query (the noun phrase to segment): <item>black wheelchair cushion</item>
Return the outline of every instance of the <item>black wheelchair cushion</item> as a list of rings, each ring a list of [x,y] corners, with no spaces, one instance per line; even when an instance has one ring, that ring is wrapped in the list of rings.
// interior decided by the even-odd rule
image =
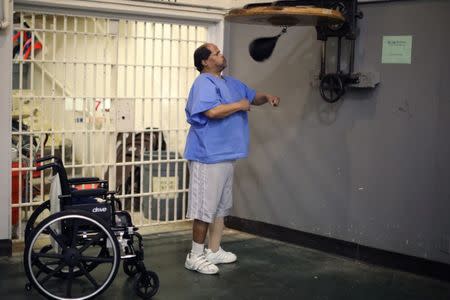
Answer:
[[[76,198],[95,197],[99,197],[106,196],[108,191],[106,189],[100,188],[96,188],[98,189],[92,189],[76,190],[72,190],[71,193],[72,198]]]
[[[68,179],[69,184],[78,184],[87,183],[101,180],[97,177],[79,177],[77,178],[72,178]]]

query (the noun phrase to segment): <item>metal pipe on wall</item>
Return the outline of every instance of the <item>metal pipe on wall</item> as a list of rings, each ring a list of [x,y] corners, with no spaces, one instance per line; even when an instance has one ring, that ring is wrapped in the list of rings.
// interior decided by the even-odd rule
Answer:
[[[349,67],[349,74],[352,74],[354,71],[355,52],[355,40],[351,40],[350,56]]]
[[[321,65],[320,78],[321,78],[325,75],[326,71],[326,54],[327,42],[325,39],[323,42],[322,40],[321,58]]]
[[[2,8],[2,12],[3,18],[0,22],[0,29],[6,29],[10,24],[11,23],[10,18],[10,4],[11,0],[2,0],[3,3]]]

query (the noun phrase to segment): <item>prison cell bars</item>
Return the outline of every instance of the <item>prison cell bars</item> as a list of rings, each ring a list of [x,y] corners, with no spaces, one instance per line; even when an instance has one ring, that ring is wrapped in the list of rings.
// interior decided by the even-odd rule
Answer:
[[[192,80],[194,70],[189,63],[189,50],[192,42],[197,46],[205,41],[197,40],[198,26],[194,27],[195,39],[190,41],[191,26],[185,24],[186,38],[182,38],[182,25],[176,25],[178,29],[178,38],[174,39],[173,24],[168,25],[170,30],[169,39],[165,39],[165,26],[161,23],[161,37],[157,38],[155,32],[155,23],[151,23],[153,30],[152,38],[153,56],[151,67],[146,64],[147,57],[144,51],[144,62],[137,63],[137,38],[143,38],[144,49],[148,39],[147,30],[149,22],[144,22],[144,36],[138,36],[138,22],[134,20],[134,29],[135,59],[133,64],[129,63],[127,54],[125,63],[121,64],[117,53],[115,62],[99,59],[97,50],[100,36],[107,37],[102,41],[104,54],[109,43],[115,39],[115,44],[120,45],[120,33],[115,37],[109,32],[111,19],[104,19],[106,32],[98,33],[97,18],[93,18],[94,33],[88,30],[88,17],[49,15],[42,14],[42,28],[36,28],[36,14],[19,11],[21,24],[14,29],[20,30],[20,50],[19,57],[13,61],[19,64],[19,91],[18,95],[19,125],[23,124],[23,102],[25,98],[31,99],[34,108],[39,101],[40,111],[45,114],[44,108],[51,102],[51,129],[46,129],[43,122],[39,122],[40,128],[35,128],[34,115],[30,116],[31,123],[28,132],[23,132],[21,126],[15,135],[19,136],[19,150],[22,147],[24,135],[28,134],[31,140],[35,135],[41,137],[39,154],[44,156],[44,134],[50,135],[50,152],[55,155],[55,138],[60,137],[62,157],[72,176],[79,175],[77,170],[81,168],[81,176],[94,175],[95,167],[113,167],[132,165],[132,191],[130,195],[118,195],[122,202],[127,197],[131,197],[131,210],[134,210],[135,197],[139,196],[140,225],[144,225],[142,215],[142,203],[144,195],[149,198],[148,216],[151,221],[151,196],[157,196],[157,222],[161,219],[160,210],[161,195],[166,195],[165,221],[169,220],[169,194],[182,193],[182,221],[186,207],[186,167],[186,160],[179,158],[179,135],[186,136],[187,126],[180,127],[179,122],[180,111],[184,106],[185,97],[180,97],[181,82],[177,82],[175,97],[173,95],[172,69],[177,68],[177,80],[181,80],[183,69],[185,77],[184,93]],[[111,142],[111,136],[117,133],[111,128],[95,129],[95,114],[87,124],[87,114],[95,111],[95,99],[103,99],[101,106],[105,108],[106,99],[111,99],[111,106],[116,99],[117,101],[137,98],[136,83],[132,97],[126,94],[120,100],[112,94],[107,95],[106,73],[114,82],[114,66],[118,74],[120,67],[124,67],[125,89],[128,89],[128,68],[133,67],[133,81],[137,80],[137,68],[142,68],[143,83],[147,82],[147,68],[151,68],[151,78],[155,79],[156,73],[155,69],[159,67],[160,91],[159,98],[154,95],[156,89],[152,86],[152,95],[147,95],[146,90],[147,85],[143,84],[141,107],[145,109],[147,100],[150,101],[150,115],[153,120],[155,101],[159,100],[159,117],[158,136],[161,142],[163,132],[167,132],[167,147],[168,155],[164,161],[161,157],[161,143],[158,147],[158,158],[155,162],[151,154],[148,163],[152,173],[154,163],[158,165],[158,177],[161,177],[161,164],[166,163],[166,178],[170,177],[170,164],[174,163],[176,177],[182,175],[182,188],[174,191],[167,190],[162,193],[160,185],[158,192],[152,192],[152,183],[149,175],[148,192],[143,191],[143,183],[144,149],[144,133],[153,134],[153,129],[141,131],[141,154],[140,161],[135,161],[135,131],[131,133],[133,142],[132,161],[128,162],[123,158],[121,163],[106,161],[104,147]],[[72,102],[72,120],[77,127],[78,120],[75,113],[80,99],[82,103],[82,113],[83,129],[69,128],[66,118],[62,118],[61,128],[56,127],[56,112],[62,105],[66,111],[66,102]],[[23,63],[30,63],[30,90],[35,90],[35,67],[39,66],[41,79],[40,85],[41,91],[40,95],[34,93],[25,97],[23,93]],[[27,203],[14,204],[13,207],[27,207],[35,206],[45,200],[43,175],[39,183],[39,201],[35,202],[33,191],[33,180],[27,181],[29,193]],[[94,68],[93,75],[94,79],[98,74],[98,69],[101,68],[104,76],[102,98],[98,94],[97,83],[95,79],[92,95],[87,94],[87,73],[90,68]],[[103,137],[101,162],[97,162],[87,141],[100,133]],[[182,67],[180,55],[178,57],[177,66],[173,66],[172,56],[173,44],[177,42],[179,54],[184,41],[186,45],[186,65]],[[23,58],[23,40],[25,31],[30,31],[32,35],[31,57],[27,62]],[[23,167],[23,153],[19,152],[19,167],[12,170],[19,172],[19,199],[22,199],[22,171],[32,171],[32,166]],[[140,165],[140,194],[135,196],[134,187],[134,167]],[[88,37],[94,37],[96,53],[93,59],[89,58],[87,52]],[[80,133],[83,137],[81,164],[76,164],[76,154],[79,146],[75,141]],[[73,140],[70,164],[65,160],[67,134]],[[41,59],[36,58],[34,47],[35,35],[39,35],[42,44]],[[79,85],[75,76],[81,68],[84,76],[81,87],[81,97],[76,94]],[[168,73],[170,91],[166,96],[163,92],[163,81],[166,68]],[[46,68],[51,65],[56,75],[61,64],[63,68],[63,78],[61,82]],[[57,43],[62,32],[63,59],[57,58]],[[78,48],[79,35],[83,37],[84,60],[79,59]],[[71,61],[67,60],[68,36],[72,38],[73,54]],[[169,64],[164,64],[164,41],[169,41]],[[164,97],[167,101],[168,126],[164,128],[163,123]],[[155,43],[158,39],[160,44],[160,64],[155,63]],[[52,38],[51,60],[46,57],[48,33]],[[68,78],[69,69],[73,70],[72,87],[74,93],[68,93]],[[175,128],[170,127],[174,99],[178,104],[175,113]],[[24,13],[31,16],[31,27],[25,29],[24,25]],[[173,148],[172,141],[172,134],[175,134],[175,160],[171,159],[170,152]],[[51,76],[51,94],[46,93],[46,78]],[[178,202],[174,198],[173,220],[177,220]],[[73,31],[68,30],[68,17],[73,18]],[[63,18],[63,30],[58,28],[58,16]],[[183,164],[183,174],[178,174],[179,161]],[[82,20],[83,31],[79,32],[78,20]],[[145,127],[145,117],[141,109],[142,126]],[[23,231],[21,222],[19,222],[19,233]],[[125,42],[125,51],[128,51],[129,43]],[[28,160],[33,161],[32,150]],[[121,147],[126,147],[125,137]],[[47,18],[53,21],[47,26]],[[130,21],[125,20],[127,30]],[[19,208],[20,220],[22,219],[22,212]],[[149,148],[153,149],[153,138]],[[156,84],[156,80],[152,80],[152,85]],[[127,31],[125,39],[129,39]],[[57,88],[62,92],[57,94]],[[109,120],[104,121],[109,125]],[[126,180],[122,180],[123,186]]]

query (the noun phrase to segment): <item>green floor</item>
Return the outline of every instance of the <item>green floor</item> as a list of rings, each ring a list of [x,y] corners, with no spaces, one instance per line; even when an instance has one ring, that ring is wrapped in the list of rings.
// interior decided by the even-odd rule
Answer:
[[[224,240],[223,247],[227,250],[235,252],[238,256],[238,262],[230,265],[220,265],[220,275],[203,275],[184,269],[185,256],[191,244],[190,230],[185,229],[169,233],[155,233],[145,236],[146,265],[159,274],[161,284],[159,292],[153,299],[306,299],[336,299],[349,300],[353,299],[376,300],[400,299],[411,300],[417,299],[428,300],[450,299],[450,283],[406,273],[368,265],[344,258],[305,248],[262,238],[235,231],[227,230]],[[36,291],[27,292],[23,289],[26,282],[20,254],[9,258],[0,258],[0,283],[1,299],[43,299]],[[139,299],[133,294],[132,281],[120,270],[111,287],[97,299]]]

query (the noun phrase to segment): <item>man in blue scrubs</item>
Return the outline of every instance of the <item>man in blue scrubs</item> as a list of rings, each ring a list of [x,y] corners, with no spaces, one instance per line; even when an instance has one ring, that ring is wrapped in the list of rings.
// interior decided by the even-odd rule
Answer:
[[[248,155],[249,136],[248,119],[247,113],[250,109],[250,105],[261,105],[269,102],[272,106],[277,106],[280,101],[279,97],[257,92],[233,77],[220,75],[226,67],[226,59],[215,44],[208,43],[198,47],[194,53],[194,63],[197,70],[201,73],[194,82],[191,88],[186,108],[187,121],[191,126],[188,134],[185,151],[185,158],[189,161],[190,179],[187,217],[194,219],[192,249],[185,260],[185,267],[190,270],[197,271],[203,274],[216,274],[219,270],[217,264],[234,262],[237,258],[235,254],[223,250],[220,246],[224,225],[224,217],[230,214],[232,206],[232,188],[234,165],[235,161]],[[209,228],[208,250],[203,246]]]

